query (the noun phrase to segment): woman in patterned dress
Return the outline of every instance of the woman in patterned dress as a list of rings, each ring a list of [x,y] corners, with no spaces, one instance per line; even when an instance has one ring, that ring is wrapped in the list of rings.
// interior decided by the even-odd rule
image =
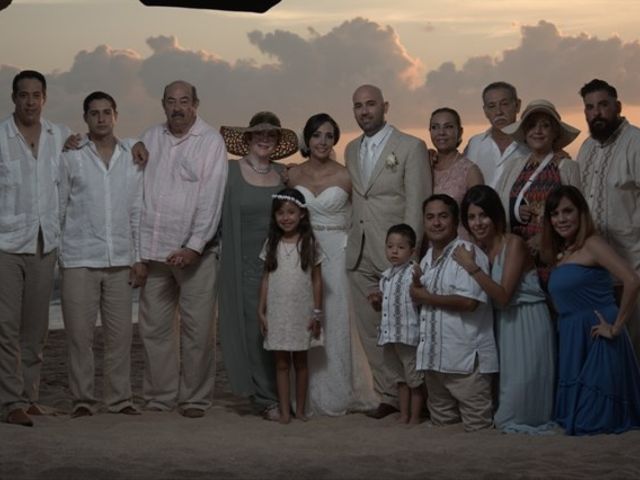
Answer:
[[[554,105],[546,100],[533,100],[525,109],[520,120],[504,128],[502,131],[512,136],[517,142],[526,144],[530,151],[530,156],[515,159],[507,167],[496,184],[496,190],[500,195],[507,212],[507,220],[511,231],[524,239],[533,255],[542,286],[545,291],[549,275],[549,267],[540,259],[539,250],[544,204],[549,193],[559,185],[579,185],[579,175],[578,166],[562,149],[571,143],[579,134],[579,130],[562,121]]]

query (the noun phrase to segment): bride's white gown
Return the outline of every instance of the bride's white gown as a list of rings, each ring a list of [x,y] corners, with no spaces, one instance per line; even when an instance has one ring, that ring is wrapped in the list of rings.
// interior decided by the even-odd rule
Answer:
[[[347,237],[347,229],[351,221],[351,206],[348,193],[339,186],[330,186],[316,196],[308,189],[299,185],[297,188],[305,197],[314,233],[326,257],[322,263],[324,306],[324,348],[311,348],[308,353],[309,379],[308,402],[310,415],[342,415],[348,412],[369,410],[376,407],[379,402],[373,388],[371,372],[351,314],[347,274],[345,264],[345,252]]]

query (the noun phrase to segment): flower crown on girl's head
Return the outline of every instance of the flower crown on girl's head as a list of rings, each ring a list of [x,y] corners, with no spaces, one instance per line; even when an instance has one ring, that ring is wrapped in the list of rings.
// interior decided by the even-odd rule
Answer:
[[[273,194],[271,198],[291,202],[295,204],[300,208],[305,208],[306,210],[306,204],[302,202],[296,198],[290,195],[277,193],[279,194]]]

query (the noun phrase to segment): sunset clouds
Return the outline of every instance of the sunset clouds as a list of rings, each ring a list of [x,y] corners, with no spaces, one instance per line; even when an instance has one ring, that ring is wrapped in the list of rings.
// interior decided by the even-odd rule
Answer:
[[[77,53],[71,67],[65,71],[44,72],[50,82],[46,116],[81,130],[81,100],[92,90],[102,89],[114,95],[120,110],[119,132],[124,135],[136,135],[148,125],[163,120],[160,99],[164,85],[180,77],[197,85],[201,101],[200,114],[213,124],[245,124],[256,110],[271,109],[278,113],[286,125],[299,129],[310,114],[325,110],[335,116],[345,130],[356,129],[351,112],[351,93],[362,82],[380,85],[391,105],[389,117],[394,124],[406,128],[424,126],[428,112],[444,104],[459,109],[465,122],[483,122],[480,107],[480,91],[490,81],[504,80],[514,83],[525,101],[540,97],[547,97],[562,110],[578,110],[580,101],[577,92],[582,84],[594,77],[604,78],[618,87],[623,104],[640,104],[640,43],[624,42],[616,36],[601,39],[587,34],[565,35],[553,24],[545,21],[521,27],[520,42],[500,53],[472,56],[459,66],[449,62],[427,68],[420,59],[411,56],[402,39],[391,26],[358,17],[339,23],[323,35],[312,28],[304,35],[281,29],[251,31],[246,36],[257,53],[267,58],[267,63],[249,59],[230,61],[211,51],[184,48],[174,35],[160,35],[147,38],[149,53],[100,45]],[[8,92],[0,100],[0,111],[8,113],[13,109],[8,95],[11,79],[19,67],[0,65],[0,91]],[[25,68],[38,65],[19,65]]]

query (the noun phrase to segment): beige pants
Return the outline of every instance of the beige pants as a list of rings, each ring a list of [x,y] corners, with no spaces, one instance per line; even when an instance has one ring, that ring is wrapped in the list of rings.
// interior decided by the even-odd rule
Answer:
[[[381,274],[369,260],[368,245],[365,239],[362,255],[356,269],[348,272],[352,302],[356,324],[365,353],[372,371],[375,391],[380,396],[381,401],[397,407],[398,403],[396,383],[384,360],[383,349],[377,345],[378,329],[380,322],[380,313],[375,311],[371,306],[367,298],[372,291],[377,291]]]
[[[41,368],[43,359],[43,351],[48,331],[49,307],[53,284],[53,275],[57,252],[42,253],[42,239],[39,235],[37,254],[13,254],[0,251],[0,407],[4,413],[17,408],[24,408],[38,400]]]
[[[67,335],[69,374],[69,382],[75,409],[82,406],[93,410],[98,402],[94,393],[94,359],[93,348],[94,330],[99,310],[101,315],[105,348],[104,353],[104,378],[105,382],[104,401],[109,411],[117,412],[126,407],[133,405],[131,399],[130,362],[132,335],[132,289],[129,284],[129,267],[115,267],[113,268],[71,268],[63,269],[61,286],[63,318]]]
[[[385,362],[393,376],[392,379],[395,383],[406,383],[409,388],[416,388],[424,383],[424,375],[422,371],[416,371],[416,347],[400,343],[390,343],[383,346],[383,351]]]
[[[215,314],[216,282],[218,266],[217,249],[204,252],[198,263],[181,269],[159,262],[149,262],[149,275],[141,293],[139,326],[145,357],[145,369],[143,383],[143,394],[147,407],[170,410],[177,405],[183,408],[198,408],[204,410],[210,408],[215,376]]]
[[[493,426],[492,413],[492,403],[491,388],[492,374],[481,374],[476,360],[475,370],[469,374],[457,374],[428,371],[424,374],[428,393],[427,403],[432,422],[435,426],[456,423],[462,420],[465,431],[473,431]]]

